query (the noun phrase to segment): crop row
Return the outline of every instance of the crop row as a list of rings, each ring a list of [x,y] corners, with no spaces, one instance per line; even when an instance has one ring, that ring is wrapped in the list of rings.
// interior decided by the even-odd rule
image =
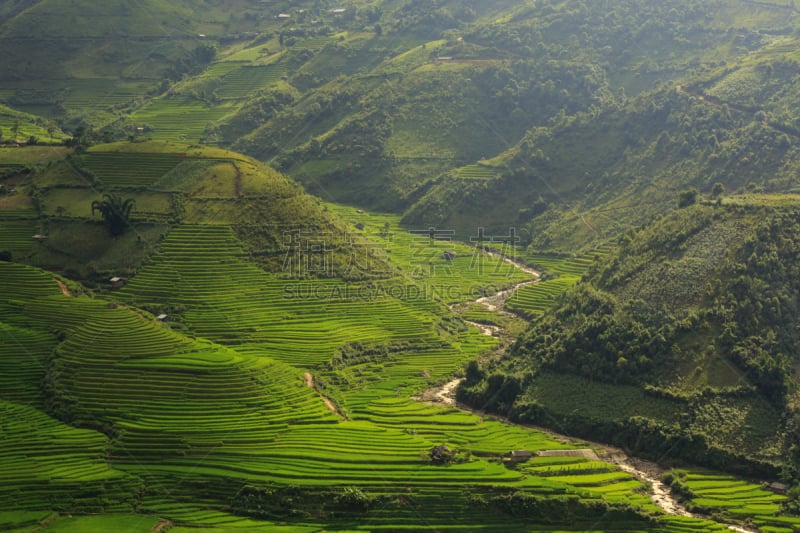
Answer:
[[[285,65],[270,65],[266,66],[242,66],[226,73],[222,79],[222,86],[216,91],[219,97],[225,99],[240,99],[259,89],[265,88],[278,82],[287,73]]]
[[[58,287],[53,276],[39,269],[20,264],[7,262],[0,262],[0,294],[4,295],[0,302],[0,309],[5,308],[4,304],[14,300],[22,300],[61,293]],[[0,319],[7,320],[1,316]]]
[[[38,225],[35,221],[23,220],[4,220],[0,217],[0,251],[10,251],[13,257],[21,256],[30,253],[34,243],[33,237],[37,232]]]
[[[534,265],[545,273],[555,277],[533,284],[522,287],[509,298],[506,304],[508,309],[532,319],[540,315],[549,309],[555,302],[557,297],[578,282],[597,258],[608,254],[611,249],[610,245],[605,245],[593,251],[580,256],[572,257],[538,254],[528,254],[525,258],[526,262]]]
[[[500,241],[508,235],[490,236],[480,236],[476,228],[476,235],[467,236],[459,235],[445,227],[433,227],[410,229],[399,226],[399,217],[395,215],[365,212],[342,206],[331,205],[328,207],[349,222],[363,228],[360,233],[371,242],[374,253],[391,259],[392,263],[398,266],[402,275],[412,278],[423,289],[425,294],[432,294],[449,304],[465,302],[476,299],[482,295],[506,288],[518,282],[527,280],[531,277],[496,256],[492,256],[478,247],[464,244],[456,239],[475,242],[479,239]]]
[[[294,49],[305,49],[314,51],[318,51],[325,47],[325,46],[333,41],[331,37],[323,36],[316,36],[300,41],[291,47]]]
[[[39,390],[44,377],[47,360],[52,353],[56,343],[55,339],[48,333],[35,331],[25,328],[16,327],[0,322],[0,398],[21,403],[36,405],[41,405]]]
[[[34,408],[0,400],[0,444],[0,478],[4,479],[0,492],[0,500],[4,509],[51,509],[65,505],[76,511],[102,509],[109,505],[125,508],[124,502],[130,499],[135,481],[119,471],[114,470],[103,460],[107,438],[98,432],[70,427],[45,415]]]
[[[466,179],[475,179],[486,180],[494,178],[497,174],[497,170],[480,164],[472,164],[458,168],[457,173],[458,177]]]
[[[557,275],[568,275],[580,277],[587,272],[594,259],[594,253],[589,253],[584,255],[575,257],[569,257],[539,254],[531,254],[526,257],[526,261],[541,269],[548,274]]]
[[[25,206],[26,207],[5,208],[0,210],[0,221],[6,220],[23,219],[33,219],[38,217],[38,212],[31,207]]]
[[[245,261],[229,227],[184,226],[173,231],[163,244],[158,254],[120,294],[130,302],[181,305],[187,309],[180,318],[199,334],[225,344],[259,344],[273,357],[298,366],[308,367],[327,362],[338,346],[350,342],[379,342],[440,343],[433,331],[434,318],[414,310],[409,304],[362,285],[352,285],[334,281],[312,281],[276,278]]]
[[[692,492],[691,503],[704,512],[713,512],[722,513],[739,520],[750,520],[765,531],[789,533],[800,529],[800,518],[782,514],[782,504],[787,501],[787,497],[765,489],[762,485],[742,480],[731,476],[703,471],[690,471],[683,476],[684,485]]]
[[[286,366],[244,356],[231,356],[232,364],[187,349],[183,344],[172,347],[176,355],[159,355],[170,342],[159,323],[149,322],[122,308],[111,308],[99,302],[78,304],[84,321],[80,324],[73,322],[65,308],[78,302],[52,298],[28,304],[27,311],[40,318],[49,312],[54,322],[63,317],[69,330],[66,341],[60,345],[54,372],[60,376],[56,393],[77,403],[77,419],[96,417],[114,422],[121,432],[112,451],[114,462],[147,477],[152,471],[199,471],[212,476],[240,476],[250,480],[315,484],[382,481],[394,484],[407,481],[411,467],[416,484],[441,484],[440,471],[421,462],[420,452],[430,445],[405,433],[356,424],[337,424],[315,396]],[[486,483],[519,477],[515,473],[475,461],[458,467],[449,483]],[[300,399],[313,400],[317,415]],[[197,355],[202,363],[191,365]],[[135,319],[147,325],[136,326]]]
[[[156,99],[132,115],[131,120],[137,124],[145,124],[151,128],[149,135],[158,140],[181,141],[198,141],[201,137],[209,124],[212,124],[229,112],[230,108],[223,105],[219,106],[210,106],[201,101],[185,97]]]
[[[516,291],[506,302],[506,307],[510,310],[528,317],[532,318],[543,313],[553,306],[557,297],[578,282],[580,278],[575,276],[563,275],[557,278],[550,279],[522,287]]]
[[[81,157],[81,165],[93,173],[107,188],[138,188],[150,186],[180,163],[181,158],[173,154],[122,153],[110,152],[92,152]]]

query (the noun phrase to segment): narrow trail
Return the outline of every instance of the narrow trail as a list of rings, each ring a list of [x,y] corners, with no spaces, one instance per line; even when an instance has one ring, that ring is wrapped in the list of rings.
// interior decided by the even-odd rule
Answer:
[[[660,480],[665,469],[654,462],[632,457],[621,449],[606,444],[574,438],[542,427],[517,423],[492,413],[487,413],[456,401],[455,394],[457,387],[465,378],[456,378],[438,387],[426,391],[416,399],[420,401],[433,402],[450,406],[483,417],[490,417],[509,423],[539,431],[566,442],[581,442],[591,447],[589,451],[596,450],[600,460],[612,463],[647,485],[652,501],[667,514],[705,519],[710,517],[690,513],[672,494],[670,488]],[[502,308],[508,299],[516,290],[539,281],[540,273],[506,256],[492,253],[491,255],[517,267],[524,272],[531,275],[532,279],[520,282],[507,289],[496,294],[474,300],[493,312],[510,314]],[[501,327],[469,322],[484,334],[509,340],[510,335]],[[758,533],[758,529],[752,529],[737,525],[726,524],[730,530],[740,533]],[[497,355],[502,355],[509,345],[507,340],[499,347]]]
[[[313,376],[310,372],[305,372],[303,376],[305,384],[308,388],[315,390],[326,406],[330,411],[344,420],[347,420],[347,417],[342,414],[336,406],[331,400],[316,389]]]
[[[174,526],[173,522],[165,519],[155,525],[151,529],[151,531],[158,533],[169,529]]]
[[[60,289],[62,294],[66,296],[72,296],[71,293],[66,285],[61,280],[55,279],[54,278],[55,283],[59,286]]]

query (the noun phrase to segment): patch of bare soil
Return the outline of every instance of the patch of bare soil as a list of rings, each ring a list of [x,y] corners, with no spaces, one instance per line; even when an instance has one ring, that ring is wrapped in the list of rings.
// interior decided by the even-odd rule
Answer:
[[[156,533],[159,533],[166,528],[172,527],[174,524],[169,520],[162,520],[162,521],[158,523],[151,528],[151,532],[152,531]]]
[[[59,287],[63,295],[68,296],[72,296],[67,286],[61,281],[57,279],[54,279],[55,282]]]
[[[324,403],[330,411],[343,419],[347,419],[346,418],[343,413],[341,413],[333,402],[329,398],[325,396],[318,390],[316,390],[313,375],[306,371],[303,375],[304,381],[306,386],[312,389],[315,389],[318,394]]]

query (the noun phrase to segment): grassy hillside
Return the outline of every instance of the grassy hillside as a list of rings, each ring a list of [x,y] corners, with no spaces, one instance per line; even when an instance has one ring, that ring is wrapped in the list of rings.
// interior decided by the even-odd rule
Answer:
[[[106,140],[144,135],[155,139],[220,144],[273,163],[325,198],[398,212],[412,206],[409,221],[474,227],[489,218],[525,224],[538,197],[563,203],[537,179],[518,186],[513,212],[523,211],[519,221],[505,213],[477,212],[475,196],[493,197],[497,179],[542,171],[527,160],[522,164],[486,163],[507,150],[528,144],[538,128],[555,128],[558,145],[585,144],[587,137],[571,139],[557,127],[579,112],[595,117],[668,79],[706,80],[722,71],[749,70],[751,56],[767,60],[792,56],[793,10],[784,2],[754,3],[732,0],[698,3],[676,0],[658,3],[618,0],[611,5],[558,0],[530,4],[514,1],[481,4],[459,0],[428,2],[353,2],[342,12],[317,2],[288,3],[221,0],[207,3],[201,19],[193,16],[188,2],[118,2],[94,11],[81,4],[46,0],[24,10],[19,3],[7,8],[0,34],[13,46],[26,46],[26,62],[13,62],[0,86],[0,102],[59,121],[70,132],[83,122],[102,128]],[[625,119],[597,122],[596,129],[635,151]],[[733,78],[751,86],[735,98],[763,100],[755,77],[743,72]],[[587,206],[564,207],[560,213],[575,231],[574,220],[586,216]],[[586,179],[563,167],[551,181],[586,184]],[[557,148],[536,146],[556,163],[561,156]],[[721,84],[709,93],[731,96],[736,91]],[[775,105],[789,113],[791,94],[787,94]],[[614,175],[610,162],[598,170]],[[654,162],[642,162],[649,174]],[[773,91],[784,85],[772,80]]]
[[[582,456],[541,457],[519,469],[501,459],[512,448],[558,452],[586,445],[410,398],[435,383],[446,381],[468,361],[491,352],[499,341],[468,326],[448,309],[528,277],[485,251],[452,241],[452,234],[399,227],[398,216],[312,202],[288,179],[246,157],[223,150],[160,143],[118,143],[54,158],[18,179],[16,196],[29,193],[37,201],[28,209],[2,209],[4,227],[26,224],[49,230],[45,242],[22,237],[28,246],[44,248],[55,265],[57,248],[67,257],[91,254],[117,269],[129,264],[131,278],[123,289],[97,281],[93,291],[48,271],[0,260],[0,401],[6,416],[0,429],[0,467],[8,481],[0,492],[0,525],[5,529],[44,527],[53,531],[110,527],[116,530],[142,531],[159,525],[241,528],[256,531],[280,525],[296,530],[304,528],[719,530],[722,525],[702,520],[677,520],[663,515],[637,490],[642,484],[612,464]],[[75,204],[61,200],[77,195],[84,204],[103,191],[136,198],[130,230],[115,238]],[[278,235],[291,221],[289,241],[282,241],[281,262],[268,272],[269,260],[257,252],[260,235]],[[444,445],[454,453],[449,465],[430,459],[433,446]],[[275,217],[271,232],[235,216]],[[361,276],[335,266],[339,251],[349,268],[364,271]],[[28,262],[44,257],[41,249],[24,257]],[[162,194],[164,213],[154,211]],[[348,241],[334,234],[346,230]]]
[[[591,445],[416,399],[424,390],[465,374],[459,397],[478,408],[620,446],[662,461],[687,461],[755,477],[746,481],[693,468],[670,474],[671,487],[699,511],[783,533],[798,529],[795,494],[770,496],[756,486],[761,479],[798,480],[797,335],[797,141],[800,135],[796,6],[790,1],[503,0],[291,1],[230,0],[170,1],[9,0],[0,5],[0,133],[0,268],[0,479],[0,530],[216,530],[425,529],[713,531],[726,529],[720,522],[661,514],[640,482]],[[532,278],[486,248],[532,264],[545,274],[504,300],[503,290]],[[523,464],[503,461],[514,448],[544,453]],[[532,324],[507,354],[502,349],[527,320]],[[483,295],[503,303],[515,316],[482,305]],[[502,328],[483,332],[465,319]]]
[[[290,309],[297,314],[284,318],[283,333],[260,337],[244,326],[260,317],[270,322],[251,302],[247,315],[233,312],[234,302],[226,302],[218,292],[220,283],[209,282],[211,272],[186,257],[203,258],[200,252],[215,237],[214,255],[205,260],[226,266],[210,278],[232,281],[239,301],[257,286],[267,299],[267,274],[241,260],[229,228],[188,227],[172,232],[153,265],[156,269],[172,262],[185,285],[176,291],[158,290],[146,269],[121,294],[123,300],[142,297],[185,306],[173,316],[192,332],[201,330],[229,346],[179,332],[183,328],[157,321],[151,314],[101,298],[66,296],[48,272],[4,262],[0,263],[2,288],[10,299],[0,305],[2,320],[24,336],[58,331],[57,346],[50,354],[44,345],[43,402],[55,420],[32,407],[6,401],[1,468],[10,474],[1,494],[4,510],[0,517],[5,528],[43,523],[53,530],[106,526],[134,531],[151,528],[155,522],[201,527],[270,528],[277,522],[297,530],[304,527],[502,527],[504,531],[556,526],[564,530],[609,527],[626,531],[647,531],[651,526],[682,532],[685,527],[712,531],[722,527],[709,521],[676,521],[658,516],[650,500],[631,490],[640,484],[614,466],[580,457],[543,459],[512,469],[495,459],[511,448],[562,450],[576,447],[539,433],[452,410],[413,402],[396,390],[404,386],[416,387],[427,379],[419,369],[430,369],[433,380],[488,343],[465,331],[450,336],[450,350],[440,350],[445,336],[434,342],[419,334],[432,327],[415,320],[404,326],[407,341],[419,343],[382,356],[341,352],[331,368],[297,356],[316,350],[323,357],[334,354],[335,343],[304,346],[291,333],[326,302],[315,299]],[[427,453],[437,442],[459,450],[459,459],[449,466],[432,464]],[[339,387],[345,399],[335,411],[322,401],[333,389],[325,384],[334,374],[346,379],[348,388]],[[328,313],[329,319],[353,334],[360,326],[348,324],[347,316],[359,309],[365,302],[341,302],[350,312]],[[371,310],[399,324],[397,311],[384,304]],[[104,513],[100,516],[59,518],[45,513]],[[18,353],[3,354],[10,364],[21,359]],[[312,389],[303,372],[319,379]],[[192,293],[189,287],[207,286],[207,291]],[[223,311],[228,329],[218,329]],[[424,314],[424,306],[404,304]],[[355,387],[358,377],[372,376]]]
[[[530,421],[609,440],[663,460],[676,459],[732,468],[734,459],[763,474],[779,467],[790,473],[796,468],[794,430],[797,385],[795,379],[797,340],[793,319],[797,293],[794,259],[797,227],[797,205],[764,196],[744,196],[681,209],[628,236],[620,250],[592,268],[588,277],[562,297],[552,311],[530,327],[501,362],[475,373],[460,395],[466,400]]]
[[[290,232],[312,227],[331,237],[332,263],[327,274],[344,271],[349,260],[344,244],[346,229],[317,199],[305,194],[297,184],[253,159],[228,151],[174,143],[143,142],[96,145],[81,155],[53,149],[52,155],[37,147],[6,151],[8,169],[3,180],[5,194],[0,200],[0,227],[4,228],[0,249],[10,251],[13,258],[41,266],[63,269],[80,278],[100,280],[115,275],[129,276],[154,252],[173,226],[180,223],[231,224],[248,245],[247,251],[262,265],[277,269],[284,261],[286,239]],[[93,212],[92,204],[110,194],[133,202],[128,231],[116,238],[110,238],[99,212]],[[37,234],[45,237],[38,240],[32,238]]]
[[[776,51],[774,55],[765,53],[713,72],[690,86],[663,86],[655,92],[643,94],[613,109],[563,119],[551,126],[532,129],[518,146],[487,164],[495,166],[496,176],[490,180],[478,181],[447,177],[435,186],[405,215],[408,222],[428,221],[457,228],[475,224],[501,228],[516,225],[533,249],[573,253],[648,222],[654,216],[676,208],[681,190],[695,189],[708,198],[716,183],[722,184],[722,191],[753,191],[791,193],[796,189],[797,149],[798,137],[794,117],[785,104],[800,70],[788,53]],[[750,104],[732,92],[744,84],[741,78],[749,76]]]

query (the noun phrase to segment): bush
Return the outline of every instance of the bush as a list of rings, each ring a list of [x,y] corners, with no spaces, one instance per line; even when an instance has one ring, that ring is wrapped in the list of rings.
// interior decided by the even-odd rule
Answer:
[[[681,208],[687,207],[696,203],[698,195],[697,189],[688,189],[681,192],[679,196],[678,207]]]

